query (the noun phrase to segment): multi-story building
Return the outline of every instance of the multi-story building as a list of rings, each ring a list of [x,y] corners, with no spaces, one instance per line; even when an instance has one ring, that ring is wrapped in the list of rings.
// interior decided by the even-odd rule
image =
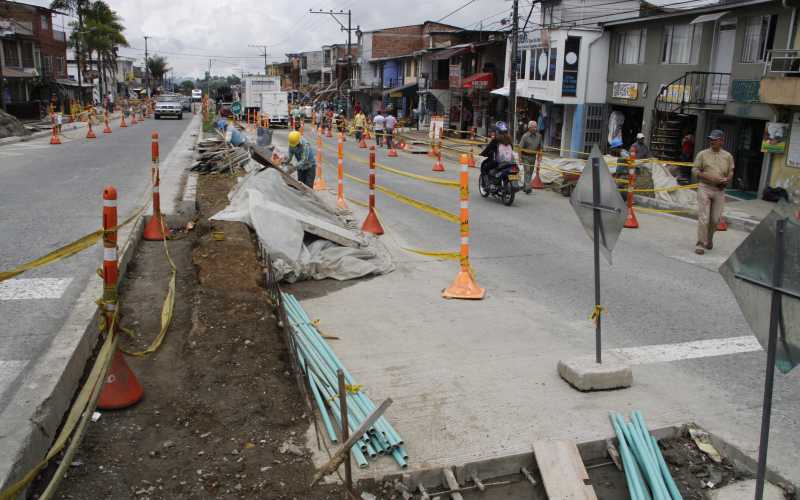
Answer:
[[[294,54],[286,54],[288,60],[294,62],[296,59],[299,70],[298,81],[298,87],[317,84],[321,82],[322,74],[322,50],[316,51],[307,51]]]
[[[11,1],[2,1],[0,5],[0,72],[0,99],[5,109],[16,116],[25,119],[38,118],[54,93],[59,104],[63,103],[70,97],[75,97],[69,90],[71,83],[67,78],[66,67],[66,36],[64,32],[54,28],[52,20],[53,11],[48,8]]]
[[[525,130],[527,121],[537,119],[546,146],[560,149],[562,156],[574,156],[591,148],[603,136],[603,125],[597,118],[602,116],[605,108],[609,45],[610,36],[600,26],[601,22],[638,16],[641,3],[635,0],[614,2],[614,6],[610,8],[607,2],[572,0],[544,0],[539,7],[533,7],[527,28],[523,25],[518,39],[516,64],[511,65],[512,41],[508,39],[506,51],[506,85],[495,93],[509,96],[512,66],[517,76],[515,110],[517,138]]]
[[[778,133],[773,139],[774,145],[767,146],[764,177],[769,187],[782,187],[791,193],[795,200],[800,199],[800,37],[796,24],[785,44],[786,49],[774,48],[767,53],[764,71],[759,87],[759,100],[773,108],[776,114],[776,121],[771,124]]]
[[[790,81],[767,65],[769,78],[762,80],[765,64],[776,50],[795,47],[796,27],[795,8],[775,0],[745,0],[727,2],[684,10],[650,9],[637,18],[616,20],[604,23],[611,35],[607,82],[608,106],[598,122],[605,125],[611,117],[615,129],[599,142],[606,148],[611,140],[626,148],[640,130],[648,137],[654,156],[675,160],[691,160],[696,152],[705,147],[705,138],[712,129],[725,131],[725,148],[734,156],[736,167],[732,187],[745,191],[761,191],[770,184],[770,155],[762,151],[762,141],[767,124],[789,119],[789,108],[781,109],[786,102],[775,89],[782,88],[778,82]],[[766,82],[769,87],[764,94],[758,88]]]

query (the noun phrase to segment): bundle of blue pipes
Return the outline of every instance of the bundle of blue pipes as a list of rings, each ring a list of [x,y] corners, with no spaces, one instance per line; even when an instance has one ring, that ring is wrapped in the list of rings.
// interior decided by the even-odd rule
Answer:
[[[342,417],[339,407],[337,371],[341,369],[344,374],[346,384],[349,389],[346,394],[347,399],[348,429],[352,434],[377,407],[359,388],[359,386],[319,332],[298,301],[293,295],[282,292],[283,303],[285,308],[300,367],[306,375],[309,387],[320,413],[323,424],[332,443],[340,442],[333,423],[335,419],[337,429],[341,429]],[[368,467],[367,457],[374,458],[380,455],[389,455],[403,468],[407,467],[408,456],[403,446],[403,439],[382,415],[356,443],[351,449],[351,454],[360,468]]]
[[[611,422],[619,442],[619,452],[622,457],[626,480],[631,500],[683,500],[664,459],[656,439],[647,429],[641,412],[635,410],[631,415],[631,421],[627,423],[622,415],[614,412],[610,413]]]

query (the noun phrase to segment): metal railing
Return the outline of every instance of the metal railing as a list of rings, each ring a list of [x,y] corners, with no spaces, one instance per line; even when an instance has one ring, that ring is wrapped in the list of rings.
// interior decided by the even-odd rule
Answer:
[[[687,108],[719,105],[723,105],[729,101],[730,79],[730,73],[697,72],[689,72],[661,88],[656,99],[656,112],[681,113]]]
[[[784,76],[800,76],[800,50],[794,49],[777,49],[768,51],[767,58],[764,67],[764,76],[778,76],[775,74],[781,74]]]

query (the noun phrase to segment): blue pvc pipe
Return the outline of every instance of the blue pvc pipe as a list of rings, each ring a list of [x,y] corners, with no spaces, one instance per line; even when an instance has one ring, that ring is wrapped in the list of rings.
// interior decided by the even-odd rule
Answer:
[[[612,424],[618,439],[619,447],[623,462],[626,480],[632,500],[651,500],[650,496],[647,492],[637,462],[628,446],[627,439],[623,430],[624,422],[620,415],[612,412],[610,415]]]
[[[642,416],[639,411],[632,412],[631,419],[635,429],[637,429],[645,447],[646,452],[652,468],[656,473],[654,480],[656,488],[665,496],[666,500],[671,500],[671,494],[668,489],[664,480],[662,472],[658,464],[657,455],[659,454],[657,445],[653,447],[651,436]]]

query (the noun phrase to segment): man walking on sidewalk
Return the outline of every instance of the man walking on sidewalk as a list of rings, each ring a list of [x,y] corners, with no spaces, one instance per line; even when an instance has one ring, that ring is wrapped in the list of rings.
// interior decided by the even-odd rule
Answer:
[[[385,126],[385,120],[382,110],[379,110],[373,120],[373,126],[375,134],[375,138],[377,147],[382,147],[384,130]]]
[[[316,162],[314,156],[314,152],[309,142],[301,135],[299,131],[291,131],[288,136],[289,152],[288,156],[284,161],[289,164],[293,158],[297,160],[296,166],[298,180],[310,188],[313,188],[315,174]]]
[[[697,240],[695,253],[700,255],[713,248],[713,236],[722,213],[724,205],[725,189],[732,178],[734,169],[734,161],[732,155],[723,149],[724,133],[720,130],[713,130],[709,135],[710,147],[700,152],[695,159],[693,171],[698,178],[699,184],[697,190],[698,219]]]
[[[386,136],[386,143],[388,149],[392,149],[393,145],[393,132],[397,124],[397,120],[390,111],[385,118],[385,125],[384,125]]]
[[[538,126],[537,121],[533,120],[528,123],[527,131],[523,135],[520,140],[519,146],[521,150],[520,155],[524,168],[524,178],[523,191],[527,194],[531,193],[531,187],[532,175],[535,167],[536,159],[536,155],[535,151],[538,151],[541,146],[541,139],[538,130]]]

